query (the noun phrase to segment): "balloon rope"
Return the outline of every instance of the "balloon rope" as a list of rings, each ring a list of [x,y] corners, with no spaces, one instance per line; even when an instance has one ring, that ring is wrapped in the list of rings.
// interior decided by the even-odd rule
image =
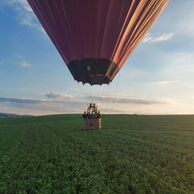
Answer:
[[[113,98],[111,102],[110,100],[110,106],[111,104],[110,109],[111,114],[113,110],[114,112],[115,104],[117,103],[118,91],[119,84],[120,80],[120,74],[119,72],[117,76],[118,78],[116,84],[116,86],[114,94],[112,97]]]
[[[103,111],[105,103],[103,97],[104,99],[105,93],[105,87],[106,86],[102,85],[101,95],[100,102],[100,107],[101,111]]]

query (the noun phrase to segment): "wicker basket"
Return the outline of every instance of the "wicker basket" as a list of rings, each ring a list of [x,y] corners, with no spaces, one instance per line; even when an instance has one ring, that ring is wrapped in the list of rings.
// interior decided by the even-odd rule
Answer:
[[[84,119],[84,128],[87,129],[101,129],[101,118],[97,118],[99,119]]]

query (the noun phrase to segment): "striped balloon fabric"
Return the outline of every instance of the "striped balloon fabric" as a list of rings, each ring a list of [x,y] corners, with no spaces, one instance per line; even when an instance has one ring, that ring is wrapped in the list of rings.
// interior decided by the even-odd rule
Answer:
[[[88,83],[92,85],[96,84],[100,85],[105,83],[108,84],[115,76],[144,36],[157,19],[160,14],[167,4],[168,0],[28,0],[29,3],[43,27],[46,31],[67,65],[75,80],[79,82]]]

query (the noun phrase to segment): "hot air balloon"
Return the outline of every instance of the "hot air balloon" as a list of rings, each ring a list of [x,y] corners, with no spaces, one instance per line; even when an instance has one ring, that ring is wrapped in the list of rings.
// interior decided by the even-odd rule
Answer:
[[[56,47],[73,76],[73,78],[79,82],[88,83],[92,85],[96,85],[107,84],[112,81],[118,72],[125,63],[130,55],[140,42],[146,33],[154,23],[164,8],[167,4],[168,0],[27,0],[37,16],[40,22]]]

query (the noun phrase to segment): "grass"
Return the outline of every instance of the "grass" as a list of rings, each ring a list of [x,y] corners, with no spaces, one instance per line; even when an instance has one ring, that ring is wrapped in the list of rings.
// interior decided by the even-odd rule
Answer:
[[[102,120],[103,130],[83,130],[81,116],[77,115],[57,115],[55,116],[49,116],[25,118],[17,118],[0,119],[0,194],[32,194],[36,193],[41,194],[126,194],[156,193],[158,194],[189,193],[194,193],[194,116],[151,116],[129,115],[105,115]]]

